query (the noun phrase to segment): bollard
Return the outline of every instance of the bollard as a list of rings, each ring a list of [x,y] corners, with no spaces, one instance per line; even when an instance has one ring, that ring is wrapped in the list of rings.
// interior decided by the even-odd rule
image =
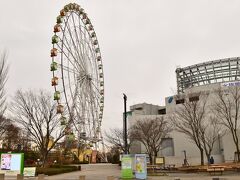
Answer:
[[[213,177],[212,180],[220,180],[220,178],[218,177]]]
[[[108,175],[107,180],[114,180],[115,179],[114,176],[109,176]]]
[[[180,178],[179,177],[175,177],[174,180],[180,180]]]
[[[0,174],[0,180],[4,180],[5,178],[5,174]]]
[[[38,176],[38,180],[44,180],[45,179],[45,175],[43,174],[39,174]]]
[[[85,175],[80,175],[79,178],[79,180],[85,180]]]
[[[24,180],[24,176],[20,174],[17,174],[17,180]]]

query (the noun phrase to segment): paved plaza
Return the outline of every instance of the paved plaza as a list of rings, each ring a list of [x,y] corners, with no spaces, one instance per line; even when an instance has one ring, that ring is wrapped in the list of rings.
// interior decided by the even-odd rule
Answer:
[[[120,175],[120,168],[118,165],[106,164],[93,164],[91,165],[82,165],[82,171],[53,176],[48,177],[47,179],[52,180],[77,180],[80,175],[86,175],[86,180],[106,180],[108,176],[112,176],[116,177],[116,180],[119,179]],[[240,172],[224,172],[223,175],[216,176],[211,176],[207,173],[197,173],[193,174],[189,173],[169,173],[168,172],[166,176],[149,176],[148,179],[151,180],[173,180],[179,178],[182,180],[211,180],[215,177],[219,177],[220,179],[229,180],[240,180]]]
[[[109,176],[114,176],[115,180],[119,180],[120,175],[121,171],[119,166],[118,165],[106,164],[92,164],[88,165],[82,165],[82,170],[80,171],[62,174],[61,175],[49,176],[44,179],[47,180],[79,180],[79,176],[81,175],[85,175],[86,176],[86,180],[107,180],[108,175]],[[240,172],[224,172],[223,175],[215,176],[211,176],[207,173],[168,173],[164,176],[150,176],[149,175],[148,180],[198,180],[211,180],[216,177],[218,177],[222,180],[240,180]],[[24,178],[27,180],[37,180],[37,178]],[[6,180],[16,180],[16,178],[6,178]]]

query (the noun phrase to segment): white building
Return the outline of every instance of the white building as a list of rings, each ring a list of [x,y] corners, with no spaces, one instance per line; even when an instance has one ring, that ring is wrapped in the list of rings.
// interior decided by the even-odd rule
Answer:
[[[194,65],[183,68],[176,68],[177,84],[177,88],[178,94],[171,96],[165,98],[165,106],[161,106],[143,103],[144,104],[137,104],[130,107],[131,114],[128,118],[130,128],[137,120],[141,120],[153,118],[157,116],[169,116],[177,109],[179,105],[185,101],[185,98],[189,98],[189,94],[191,95],[193,100],[200,101],[199,97],[199,93],[209,93],[208,102],[213,101],[215,91],[220,87],[227,90],[229,86],[240,86],[240,70],[239,66],[240,62],[240,58],[231,58],[227,59],[224,59],[207,62]],[[200,154],[198,149],[195,144],[190,141],[184,134],[174,131],[163,141],[162,146],[165,148],[159,152],[159,156],[165,156],[165,164],[175,164],[179,166],[183,164],[184,155],[183,151],[186,151],[187,155],[188,163],[194,165],[200,163]],[[234,161],[235,146],[230,133],[226,133],[222,138],[219,137],[215,144],[212,154],[216,163],[227,161]],[[146,151],[143,145],[136,141],[131,148],[131,153],[145,153]],[[204,162],[207,162],[206,157]]]

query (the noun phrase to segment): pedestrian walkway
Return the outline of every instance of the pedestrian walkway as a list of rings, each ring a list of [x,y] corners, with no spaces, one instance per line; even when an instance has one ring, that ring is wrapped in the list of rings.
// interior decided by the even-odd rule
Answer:
[[[86,176],[86,180],[106,180],[107,178],[107,176],[111,176],[120,177],[120,168],[118,165],[106,164],[86,164],[82,165],[82,170],[80,171],[58,175],[52,176],[47,177],[47,179],[52,180],[78,180],[78,178],[80,175],[84,175]]]
[[[79,176],[81,175],[85,175],[86,176],[86,180],[107,180],[107,176],[112,176],[116,177],[115,180],[118,180],[120,176],[121,172],[120,168],[118,165],[106,164],[89,164],[85,165],[81,165],[83,170],[74,172],[57,175],[51,176],[46,177],[45,180],[79,180]],[[183,180],[213,180],[214,177],[219,177],[220,179],[218,180],[240,180],[240,172],[224,172],[224,174],[223,175],[215,176],[210,176],[209,173],[169,173],[168,172],[166,176],[148,176],[148,180],[174,180],[178,179]],[[33,179],[37,180],[37,178],[31,178],[31,180]],[[12,179],[8,179],[8,178],[5,180],[14,180]]]
[[[106,164],[92,164],[88,165],[82,165],[82,171],[75,172],[63,174],[61,175],[51,176],[46,179],[53,180],[78,180],[79,175],[86,175],[86,180],[107,180],[107,176],[112,176],[116,177],[116,180],[120,177],[121,171],[119,166],[118,165]],[[181,180],[211,180],[215,177],[219,177],[220,179],[229,180],[239,180],[240,178],[240,173],[234,172],[235,173],[230,173],[224,172],[224,174],[219,176],[211,176],[207,173],[168,173],[167,176],[150,176],[149,175],[148,180],[174,180],[178,178]]]

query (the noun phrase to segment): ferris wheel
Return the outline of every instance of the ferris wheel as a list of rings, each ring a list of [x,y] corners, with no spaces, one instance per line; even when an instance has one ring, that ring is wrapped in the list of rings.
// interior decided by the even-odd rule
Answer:
[[[103,116],[104,100],[104,82],[102,58],[97,37],[92,24],[88,16],[80,6],[74,3],[70,3],[63,8],[60,12],[60,14],[56,19],[56,24],[53,29],[51,56],[52,58],[51,69],[53,77],[52,78],[52,85],[54,88],[54,100],[58,102],[57,111],[61,116],[61,124],[65,129],[65,134],[71,139],[75,139],[75,131],[77,134],[78,140],[84,140],[90,143],[96,143],[102,141],[101,126]]]

